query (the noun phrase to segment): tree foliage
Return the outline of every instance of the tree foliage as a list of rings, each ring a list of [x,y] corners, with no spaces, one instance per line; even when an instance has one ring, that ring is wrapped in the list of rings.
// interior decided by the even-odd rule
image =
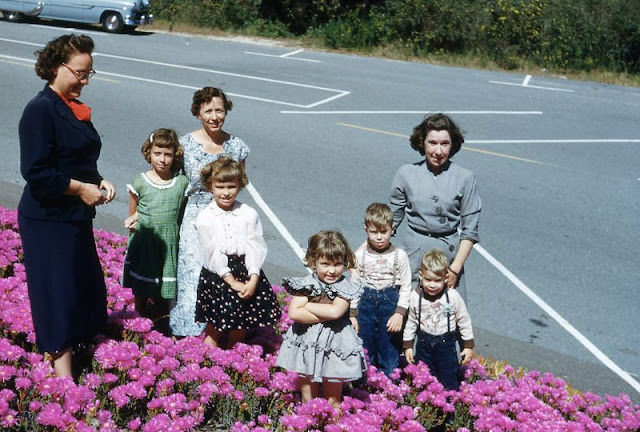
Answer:
[[[640,73],[640,2],[623,0],[462,0],[451,2],[437,0],[154,0],[153,7],[157,17],[168,20],[171,24],[182,23],[223,30],[245,31],[266,36],[303,35],[314,37],[330,48],[351,48],[369,50],[378,47],[396,46],[415,56],[443,53],[475,54],[489,58],[506,68],[515,68],[525,62],[549,68],[578,71],[599,68],[615,72]]]

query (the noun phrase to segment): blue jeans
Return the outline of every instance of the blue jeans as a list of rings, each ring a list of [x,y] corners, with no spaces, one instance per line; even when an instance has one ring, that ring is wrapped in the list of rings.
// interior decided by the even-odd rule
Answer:
[[[399,291],[397,287],[392,286],[379,290],[365,287],[358,305],[358,317],[359,335],[368,354],[370,363],[389,376],[398,365],[399,359],[399,349],[401,342],[401,333],[389,333],[386,328],[388,320],[395,312],[399,296]]]
[[[456,346],[457,333],[453,331],[437,336],[431,335],[419,330],[417,335],[418,339],[416,350],[414,356],[416,361],[422,361],[428,366],[432,376],[436,377],[446,390],[455,390],[459,389],[459,374],[460,368],[457,355]]]

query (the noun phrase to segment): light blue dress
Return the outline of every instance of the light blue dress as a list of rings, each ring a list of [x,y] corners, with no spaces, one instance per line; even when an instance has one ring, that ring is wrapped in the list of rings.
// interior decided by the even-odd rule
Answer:
[[[199,212],[212,202],[214,196],[205,188],[200,179],[200,172],[203,167],[224,155],[239,161],[245,160],[249,154],[249,147],[239,138],[231,135],[223,145],[223,152],[219,154],[213,154],[205,152],[201,144],[190,133],[180,138],[180,142],[184,149],[184,171],[190,181],[186,192],[187,201],[180,231],[177,271],[177,294],[176,303],[170,310],[170,326],[173,336],[196,336],[201,334],[204,329],[205,324],[195,321],[195,309],[197,298],[197,289],[203,262],[203,253],[195,223]]]
[[[362,343],[350,321],[347,312],[341,318],[314,324],[294,323],[285,333],[276,364],[280,367],[307,377],[313,382],[323,382],[323,380],[347,382],[360,379],[366,370],[367,366]],[[302,277],[283,279],[283,285],[289,294],[307,296],[311,302],[332,302],[337,296],[351,302],[361,292],[361,286],[345,278],[333,284],[326,284],[320,281],[315,273]]]

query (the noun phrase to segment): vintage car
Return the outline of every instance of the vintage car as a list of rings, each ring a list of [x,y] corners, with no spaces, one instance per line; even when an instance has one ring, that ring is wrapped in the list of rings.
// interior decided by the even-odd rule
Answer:
[[[101,24],[106,31],[115,33],[133,30],[138,25],[150,24],[153,20],[153,16],[150,12],[150,0],[53,0],[49,1],[45,0],[40,1],[32,0],[0,0],[0,10],[5,20],[19,21],[26,16],[54,20]]]

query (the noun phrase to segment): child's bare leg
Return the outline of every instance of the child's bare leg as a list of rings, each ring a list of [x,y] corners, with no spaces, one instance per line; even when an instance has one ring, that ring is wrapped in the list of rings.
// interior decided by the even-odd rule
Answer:
[[[343,382],[331,382],[327,380],[323,380],[322,387],[323,396],[329,403],[334,409],[339,409],[341,405],[342,398]]]
[[[246,330],[230,330],[228,334],[228,338],[227,347],[229,348],[233,348],[236,343],[240,342],[244,342],[246,335]]]
[[[57,376],[59,377],[72,376],[72,349],[68,348],[60,353],[52,354],[52,365],[54,369]]]
[[[213,328],[211,324],[208,323],[205,328],[205,337],[204,342],[211,346],[216,347],[220,346],[219,345],[220,339],[222,335],[219,331]]]
[[[315,382],[311,382],[310,378],[299,376],[299,384],[302,402],[306,402],[310,400],[319,396],[320,392],[320,383]]]

